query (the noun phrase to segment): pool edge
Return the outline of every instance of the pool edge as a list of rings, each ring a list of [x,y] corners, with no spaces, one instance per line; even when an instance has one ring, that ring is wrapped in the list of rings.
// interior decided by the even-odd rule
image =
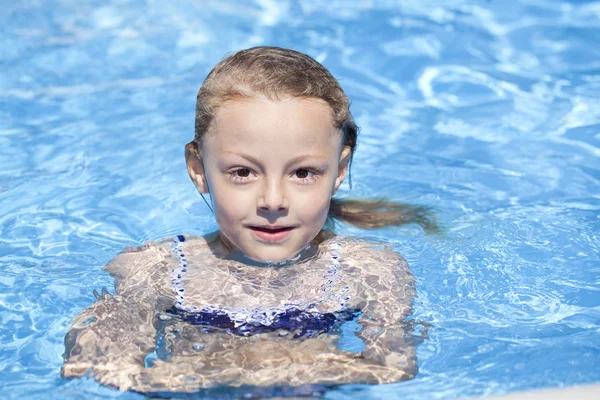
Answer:
[[[599,382],[594,384],[584,385],[578,385],[561,388],[543,389],[528,391],[511,393],[503,395],[497,395],[473,398],[469,398],[468,400],[563,400],[567,399],[590,400],[596,400],[600,398],[600,386]],[[468,399],[462,398],[464,400]]]

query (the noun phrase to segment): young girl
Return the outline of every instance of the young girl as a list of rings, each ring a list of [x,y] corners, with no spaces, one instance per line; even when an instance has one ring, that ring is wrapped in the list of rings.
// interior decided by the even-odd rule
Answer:
[[[385,383],[411,379],[416,373],[415,349],[405,322],[414,295],[413,278],[404,259],[388,247],[337,236],[330,229],[333,218],[361,227],[376,227],[417,222],[428,231],[437,229],[426,209],[381,201],[339,200],[332,198],[349,171],[358,131],[349,111],[349,102],[337,81],[322,65],[302,53],[274,47],[257,47],[236,53],[219,63],[206,78],[198,94],[194,140],[185,147],[188,174],[200,192],[209,195],[220,230],[204,237],[182,235],[122,252],[104,268],[116,279],[116,295],[97,295],[98,301],[79,315],[65,339],[64,377],[79,377],[89,372],[101,383],[122,389],[146,392],[187,392],[216,387],[312,387],[316,384]],[[358,354],[338,349],[341,324],[353,320],[362,327],[357,334],[365,348]]]

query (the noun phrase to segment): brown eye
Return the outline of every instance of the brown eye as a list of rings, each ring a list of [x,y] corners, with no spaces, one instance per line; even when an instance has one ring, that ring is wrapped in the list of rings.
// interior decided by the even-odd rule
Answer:
[[[304,179],[308,177],[309,173],[309,171],[305,169],[300,169],[296,171],[296,176],[301,179]]]
[[[238,177],[249,177],[250,173],[250,170],[246,168],[241,168],[243,169],[236,170],[235,173],[236,173]]]

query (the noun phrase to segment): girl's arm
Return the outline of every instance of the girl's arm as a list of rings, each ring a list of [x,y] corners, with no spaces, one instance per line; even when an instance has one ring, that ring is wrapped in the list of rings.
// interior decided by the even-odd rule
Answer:
[[[244,338],[228,336],[225,340],[229,347],[223,351],[195,356],[170,356],[167,361],[155,360],[154,366],[145,370],[136,377],[131,389],[142,393],[163,392],[193,392],[202,389],[223,386],[246,387],[325,385],[329,384],[362,383],[373,384],[398,381],[398,374],[392,369],[366,362],[357,354],[336,350],[333,336],[323,335],[316,339],[279,341],[274,338]]]
[[[165,294],[161,292],[159,276],[167,276],[166,265],[163,261],[168,252],[158,245],[149,245],[138,248],[129,249],[120,254],[104,268],[115,277],[117,295],[102,294],[95,303],[80,313],[75,319],[72,327],[65,337],[65,358],[61,373],[64,378],[80,377],[89,372],[101,383],[125,390],[131,386],[133,376],[141,372],[144,367],[144,357],[154,350],[156,331],[154,324],[156,312],[168,304]]]
[[[82,312],[75,318],[73,326],[65,338],[65,360],[60,374],[65,378],[81,377],[88,373],[101,383],[125,390],[131,385],[131,377],[143,369],[145,355],[153,351],[155,344],[155,329],[152,323],[154,319],[154,308],[146,303],[138,303],[126,300],[121,296],[104,295],[100,300]]]
[[[412,301],[415,295],[414,278],[409,269],[405,259],[388,246],[382,246],[378,249],[367,245],[361,253],[368,258],[363,261],[364,278],[362,284],[363,316],[356,321],[363,327],[357,336],[365,342],[365,348],[361,355],[364,361],[371,364],[386,367],[396,372],[392,381],[397,381],[413,378],[417,371],[415,341],[405,320],[412,312]],[[381,380],[386,381],[387,377]]]

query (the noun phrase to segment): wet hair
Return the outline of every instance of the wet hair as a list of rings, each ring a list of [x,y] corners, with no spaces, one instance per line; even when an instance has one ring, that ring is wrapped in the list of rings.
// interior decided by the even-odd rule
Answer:
[[[239,98],[250,98],[259,95],[275,100],[286,98],[316,98],[325,101],[331,108],[335,127],[341,132],[344,146],[350,147],[349,170],[357,142],[358,128],[349,109],[350,102],[338,82],[325,67],[308,55],[293,50],[276,47],[261,46],[239,51],[227,57],[217,64],[208,75],[198,92],[195,119],[195,136],[192,142],[197,150],[201,149],[205,135],[209,133],[217,109],[227,101]],[[327,224],[331,226],[335,220],[363,228],[372,228],[417,223],[430,233],[438,230],[433,214],[425,207],[402,204],[381,199],[376,200],[342,199],[332,198]]]

